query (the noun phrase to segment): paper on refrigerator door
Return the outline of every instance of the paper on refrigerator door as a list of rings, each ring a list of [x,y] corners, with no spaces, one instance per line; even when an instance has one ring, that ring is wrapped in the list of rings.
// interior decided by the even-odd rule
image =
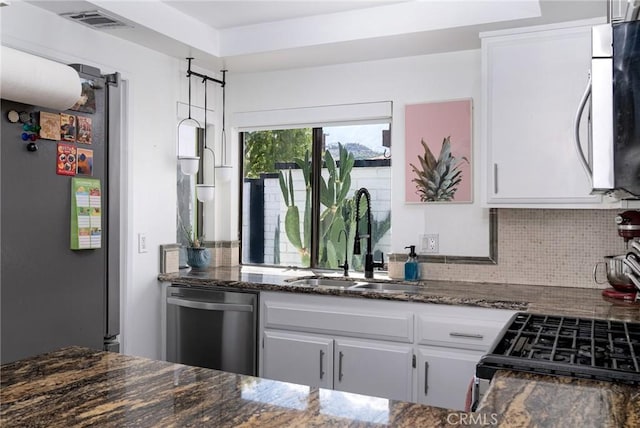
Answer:
[[[102,228],[101,185],[99,179],[80,178],[74,177],[71,182],[71,249],[76,250],[101,248],[102,236]]]

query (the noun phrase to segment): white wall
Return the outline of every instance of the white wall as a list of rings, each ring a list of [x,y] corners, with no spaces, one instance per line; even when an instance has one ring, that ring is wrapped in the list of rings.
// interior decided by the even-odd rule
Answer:
[[[159,270],[158,245],[175,242],[176,106],[178,101],[187,102],[184,62],[66,20],[51,13],[22,2],[13,2],[11,6],[0,9],[2,44],[64,63],[79,62],[98,67],[104,72],[119,71],[128,82],[128,101],[123,200],[123,242],[122,331],[123,353],[160,358],[160,312],[162,298],[156,277]],[[404,189],[404,104],[471,97],[479,106],[480,82],[480,51],[454,53],[265,73],[229,74],[227,89],[227,122],[234,112],[393,100],[392,252],[404,252],[403,247],[417,242],[417,235],[424,233],[440,233],[441,254],[488,255],[488,214],[476,203],[459,205],[405,205],[403,201]],[[209,214],[206,226],[215,240],[236,239],[238,224],[238,179],[227,182],[217,181],[216,207],[221,207],[214,217]],[[236,134],[228,122],[229,160],[238,160],[238,143]],[[148,253],[137,254],[137,235],[140,231],[147,234]],[[220,89],[211,87],[209,105],[219,104]],[[475,168],[474,199],[479,200],[479,180]],[[474,114],[475,143],[479,140],[478,115]],[[213,139],[219,154],[220,130],[218,126]],[[202,107],[202,95],[195,90],[194,102]],[[478,144],[474,145],[474,164],[479,164]],[[220,123],[220,109],[216,107],[213,122]]]
[[[98,67],[105,73],[117,71],[128,81],[126,139],[124,148],[122,241],[123,265],[121,338],[124,353],[160,359],[160,311],[162,300],[159,284],[156,279],[159,271],[158,245],[175,242],[176,202],[176,104],[179,99],[186,102],[185,68],[186,63],[109,35],[63,19],[54,14],[21,2],[12,2],[11,6],[0,9],[2,44],[63,63],[82,63]],[[146,233],[149,252],[141,254],[137,252],[137,235],[140,231]]]
[[[438,233],[440,237],[440,254],[455,255],[484,256],[489,255],[488,210],[480,207],[479,109],[474,110],[474,141],[472,166],[474,173],[474,204],[422,204],[408,205],[404,203],[404,109],[407,104],[466,98],[472,98],[474,106],[480,106],[480,52],[476,50],[432,55],[282,71],[238,74],[230,73],[228,77],[227,106],[229,113],[303,107],[385,101],[393,101],[392,142],[392,252],[405,252],[404,247],[413,244],[419,245],[419,234]],[[237,202],[230,203],[233,219],[237,218]],[[238,148],[237,136],[232,132],[234,150]]]

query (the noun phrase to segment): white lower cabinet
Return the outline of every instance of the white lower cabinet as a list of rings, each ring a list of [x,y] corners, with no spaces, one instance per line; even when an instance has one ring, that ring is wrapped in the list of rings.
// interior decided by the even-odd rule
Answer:
[[[413,347],[408,345],[399,345],[360,340],[344,339],[335,339],[335,354],[334,389],[343,391],[363,394],[404,401],[412,401],[412,367]]]
[[[413,347],[405,345],[394,345],[370,340],[334,339],[319,335],[301,334],[278,331],[264,330],[264,336],[262,377],[288,382],[406,401],[412,401],[412,367]]]
[[[333,358],[334,340],[325,337],[265,330],[263,337],[263,366],[261,376],[266,378],[331,389],[333,387]]]
[[[263,292],[261,296],[260,328],[262,340],[260,363],[260,376],[277,380],[398,400],[421,403],[451,409],[464,410],[466,394],[478,361],[487,351],[502,328],[515,312],[512,311],[452,305],[384,301],[369,299]]]
[[[465,406],[466,393],[475,371],[475,366],[485,352],[460,349],[453,349],[441,347],[419,347],[418,351],[417,364],[418,377],[417,382],[417,403],[452,409],[463,410]]]

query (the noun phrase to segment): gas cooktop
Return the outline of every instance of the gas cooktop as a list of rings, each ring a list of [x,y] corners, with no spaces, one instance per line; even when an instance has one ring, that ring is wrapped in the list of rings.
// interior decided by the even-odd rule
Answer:
[[[491,379],[496,370],[504,369],[541,374],[549,374],[625,383],[640,386],[640,323],[636,323],[522,313],[517,313],[510,321],[488,354],[481,359],[476,368],[476,376],[481,379]]]

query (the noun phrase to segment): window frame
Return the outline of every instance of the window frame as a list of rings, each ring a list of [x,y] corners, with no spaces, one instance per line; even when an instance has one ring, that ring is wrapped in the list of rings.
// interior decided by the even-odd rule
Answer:
[[[325,138],[324,130],[328,127],[337,126],[361,125],[379,123],[389,123],[389,136],[391,129],[391,120],[372,120],[367,122],[362,121],[345,123],[334,123],[304,127],[298,126],[265,128],[241,130],[238,134],[238,140],[240,144],[239,157],[239,188],[238,211],[238,234],[241,238],[240,251],[240,264],[250,266],[283,267],[285,265],[279,265],[263,263],[243,263],[242,257],[243,251],[243,244],[248,238],[243,235],[244,182],[245,176],[244,166],[245,138],[246,133],[260,131],[270,131],[280,129],[310,128],[312,133],[311,164],[311,175],[310,179],[312,191],[311,196],[311,210],[310,253],[309,266],[300,269],[310,269],[339,270],[319,265],[320,251],[320,222],[322,205],[320,191],[321,187],[322,171],[324,164]]]

